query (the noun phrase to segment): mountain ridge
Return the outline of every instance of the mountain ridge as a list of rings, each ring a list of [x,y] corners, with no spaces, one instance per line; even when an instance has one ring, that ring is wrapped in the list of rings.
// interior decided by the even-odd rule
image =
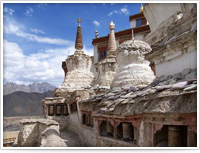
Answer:
[[[19,85],[15,83],[11,82],[7,82],[7,83],[3,85],[3,95],[7,95],[17,91],[21,91],[29,93],[34,92],[41,93],[49,91],[55,91],[53,90],[57,87],[55,86],[54,86],[46,82],[38,83],[33,83],[26,86],[27,85]]]

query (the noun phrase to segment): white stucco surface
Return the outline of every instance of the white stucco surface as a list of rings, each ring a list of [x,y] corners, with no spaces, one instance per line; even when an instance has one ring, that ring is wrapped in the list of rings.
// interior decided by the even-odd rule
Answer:
[[[136,21],[135,20],[131,20],[130,23],[130,28],[135,28],[136,26]]]
[[[68,71],[65,77],[64,81],[62,85],[64,87],[77,88],[90,86],[93,80],[94,76],[92,72],[91,73],[92,60],[90,56],[83,54],[79,54],[81,55],[75,55],[69,56],[66,60],[67,69]]]
[[[175,3],[151,3],[149,4],[145,4],[144,11],[143,13],[149,24],[151,31],[152,32],[157,28],[159,24],[160,24],[171,16],[178,11],[181,11],[181,4]]]
[[[196,51],[194,52],[186,53],[181,55],[177,57],[172,60],[166,61],[162,63],[156,64],[156,74],[158,77],[162,75],[172,75],[178,72],[180,72],[185,69],[188,68],[197,68],[197,53]]]
[[[151,51],[151,47],[146,43],[142,41],[132,39],[123,43],[118,47],[116,51],[117,53],[117,61],[119,65],[115,74],[113,82],[112,87],[120,87],[124,85],[133,85],[134,87],[138,87],[145,86],[149,84],[153,81],[154,77],[154,75],[151,69],[150,70],[149,62],[144,59],[144,54],[149,52]]]
[[[97,51],[98,53],[97,46],[97,45],[94,45],[94,63],[97,63],[98,61],[98,54]]]
[[[140,33],[134,35],[134,37],[135,40],[143,40],[144,36],[145,35],[141,33],[139,34]]]

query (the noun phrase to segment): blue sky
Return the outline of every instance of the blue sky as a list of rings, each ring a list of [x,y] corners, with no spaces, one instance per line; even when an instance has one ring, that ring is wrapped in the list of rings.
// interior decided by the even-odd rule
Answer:
[[[112,20],[115,24],[115,31],[121,31],[130,28],[129,16],[140,12],[140,3],[72,3],[3,3],[3,27],[4,31],[3,36],[4,40],[3,44],[4,58],[4,83],[9,82],[14,82],[20,84],[27,84],[35,82],[47,82],[59,87],[64,79],[64,73],[61,67],[61,62],[65,60],[69,54],[73,54],[74,50],[74,45],[76,34],[77,24],[78,26],[77,20],[79,16],[82,20],[81,24],[85,54],[93,55],[92,39],[94,39],[96,29],[99,33],[99,37],[108,35],[109,31],[109,24]]]

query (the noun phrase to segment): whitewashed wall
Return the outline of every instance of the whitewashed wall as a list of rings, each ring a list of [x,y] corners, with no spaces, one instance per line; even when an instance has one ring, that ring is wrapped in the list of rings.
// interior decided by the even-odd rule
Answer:
[[[98,52],[97,48],[97,45],[94,45],[94,64],[98,62],[98,55],[97,50]]]
[[[159,24],[160,24],[171,16],[178,11],[181,11],[181,4],[175,3],[159,3],[161,4],[157,3],[152,3],[148,4],[145,4],[144,11],[143,13],[149,24],[151,31],[152,32],[157,28]]]
[[[135,28],[136,26],[136,20],[131,20],[130,23],[130,28]]]
[[[197,53],[196,51],[194,52],[186,53],[181,55],[177,57],[172,60],[164,61],[166,62],[156,64],[156,76],[158,76],[158,77],[162,75],[172,75],[178,73],[176,72],[181,72],[183,70],[187,68],[197,68]]]

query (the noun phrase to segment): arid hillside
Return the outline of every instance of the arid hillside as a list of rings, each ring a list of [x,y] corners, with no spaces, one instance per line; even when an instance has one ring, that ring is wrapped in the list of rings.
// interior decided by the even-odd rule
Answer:
[[[28,93],[20,91],[18,91],[7,95],[3,96],[3,115],[4,117],[19,116],[41,116],[43,111],[42,107],[41,100],[47,97],[52,97],[53,95],[53,91],[50,91],[42,93]]]

